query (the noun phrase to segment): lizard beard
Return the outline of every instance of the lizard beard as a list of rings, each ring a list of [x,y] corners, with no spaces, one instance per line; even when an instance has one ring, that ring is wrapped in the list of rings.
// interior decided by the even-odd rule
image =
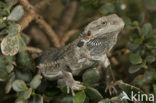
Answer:
[[[105,53],[111,50],[112,47],[116,44],[117,36],[118,32],[117,35],[115,31],[115,33],[113,32],[111,33],[109,33],[103,36],[94,38],[89,41],[88,40],[87,47],[87,48],[91,53],[95,54],[99,53],[97,54]]]

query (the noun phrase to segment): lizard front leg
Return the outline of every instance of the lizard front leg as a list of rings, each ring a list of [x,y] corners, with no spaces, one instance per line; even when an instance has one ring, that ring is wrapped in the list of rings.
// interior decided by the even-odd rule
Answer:
[[[105,92],[109,91],[110,94],[117,94],[117,91],[115,87],[115,82],[114,75],[112,71],[110,64],[106,69],[105,67],[106,79],[106,87]]]
[[[73,96],[75,95],[74,90],[81,90],[85,88],[83,85],[81,85],[79,81],[75,81],[71,72],[64,70],[62,70],[63,77],[65,80],[67,88],[67,93],[71,92],[70,91],[70,88]]]
[[[117,94],[117,91],[115,87],[115,81],[114,74],[113,74],[109,60],[105,54],[104,59],[102,59],[101,64],[104,69],[106,76],[106,87],[105,92],[109,91],[110,94]]]

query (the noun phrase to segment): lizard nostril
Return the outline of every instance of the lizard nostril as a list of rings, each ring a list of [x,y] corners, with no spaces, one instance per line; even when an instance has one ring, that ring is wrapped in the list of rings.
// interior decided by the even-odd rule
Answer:
[[[88,31],[87,36],[91,36],[91,31]]]

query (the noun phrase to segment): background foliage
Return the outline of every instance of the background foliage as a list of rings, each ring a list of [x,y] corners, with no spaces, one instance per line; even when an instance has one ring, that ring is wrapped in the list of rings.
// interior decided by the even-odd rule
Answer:
[[[153,93],[156,95],[156,24],[156,0],[47,0],[47,4],[41,6],[43,0],[29,0],[33,7],[24,4],[23,2],[28,0],[0,0],[0,41],[1,45],[0,60],[0,102],[12,103],[14,101],[17,103],[57,103],[106,103],[131,103],[131,101],[121,101],[122,91],[125,91],[129,94],[131,90],[137,92],[150,94]],[[110,54],[108,54],[117,80],[121,80],[124,82],[118,81],[117,84],[118,94],[110,96],[109,94],[104,92],[105,88],[105,82],[103,77],[98,69],[91,68],[75,79],[80,80],[87,88],[81,91],[77,91],[75,97],[72,97],[71,94],[67,94],[65,85],[63,80],[53,81],[47,81],[39,74],[36,67],[37,63],[35,59],[41,52],[51,47],[59,47],[55,37],[55,43],[50,42],[53,40],[47,38],[46,34],[52,34],[54,40],[53,32],[53,28],[56,33],[60,39],[61,46],[69,43],[77,37],[83,29],[86,24],[95,19],[104,15],[112,14],[115,13],[123,18],[126,24],[124,30],[120,33],[118,42]],[[48,29],[47,25],[52,27]],[[35,18],[36,21],[31,21]],[[64,32],[62,34],[58,31]],[[64,22],[58,22],[60,21],[66,21]]]

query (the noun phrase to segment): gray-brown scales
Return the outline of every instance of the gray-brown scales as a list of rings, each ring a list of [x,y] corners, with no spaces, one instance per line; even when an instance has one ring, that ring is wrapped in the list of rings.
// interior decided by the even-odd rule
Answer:
[[[42,54],[40,61],[40,64],[37,66],[44,77],[51,80],[55,80],[61,78],[65,79],[68,94],[70,90],[71,89],[73,96],[74,94],[74,90],[80,90],[85,87],[78,82],[80,81],[75,81],[73,77],[77,75],[82,71],[90,67],[92,67],[96,64],[100,65],[101,67],[105,68],[106,76],[106,82],[107,88],[106,86],[106,91],[109,90],[110,94],[116,92],[117,92],[113,84],[113,82],[110,63],[107,57],[106,53],[110,51],[116,43],[117,41],[117,37],[119,33],[124,27],[124,22],[120,17],[115,14],[113,14],[108,16],[104,16],[90,23],[85,27],[84,31],[76,40],[69,44],[61,48],[53,48]]]

